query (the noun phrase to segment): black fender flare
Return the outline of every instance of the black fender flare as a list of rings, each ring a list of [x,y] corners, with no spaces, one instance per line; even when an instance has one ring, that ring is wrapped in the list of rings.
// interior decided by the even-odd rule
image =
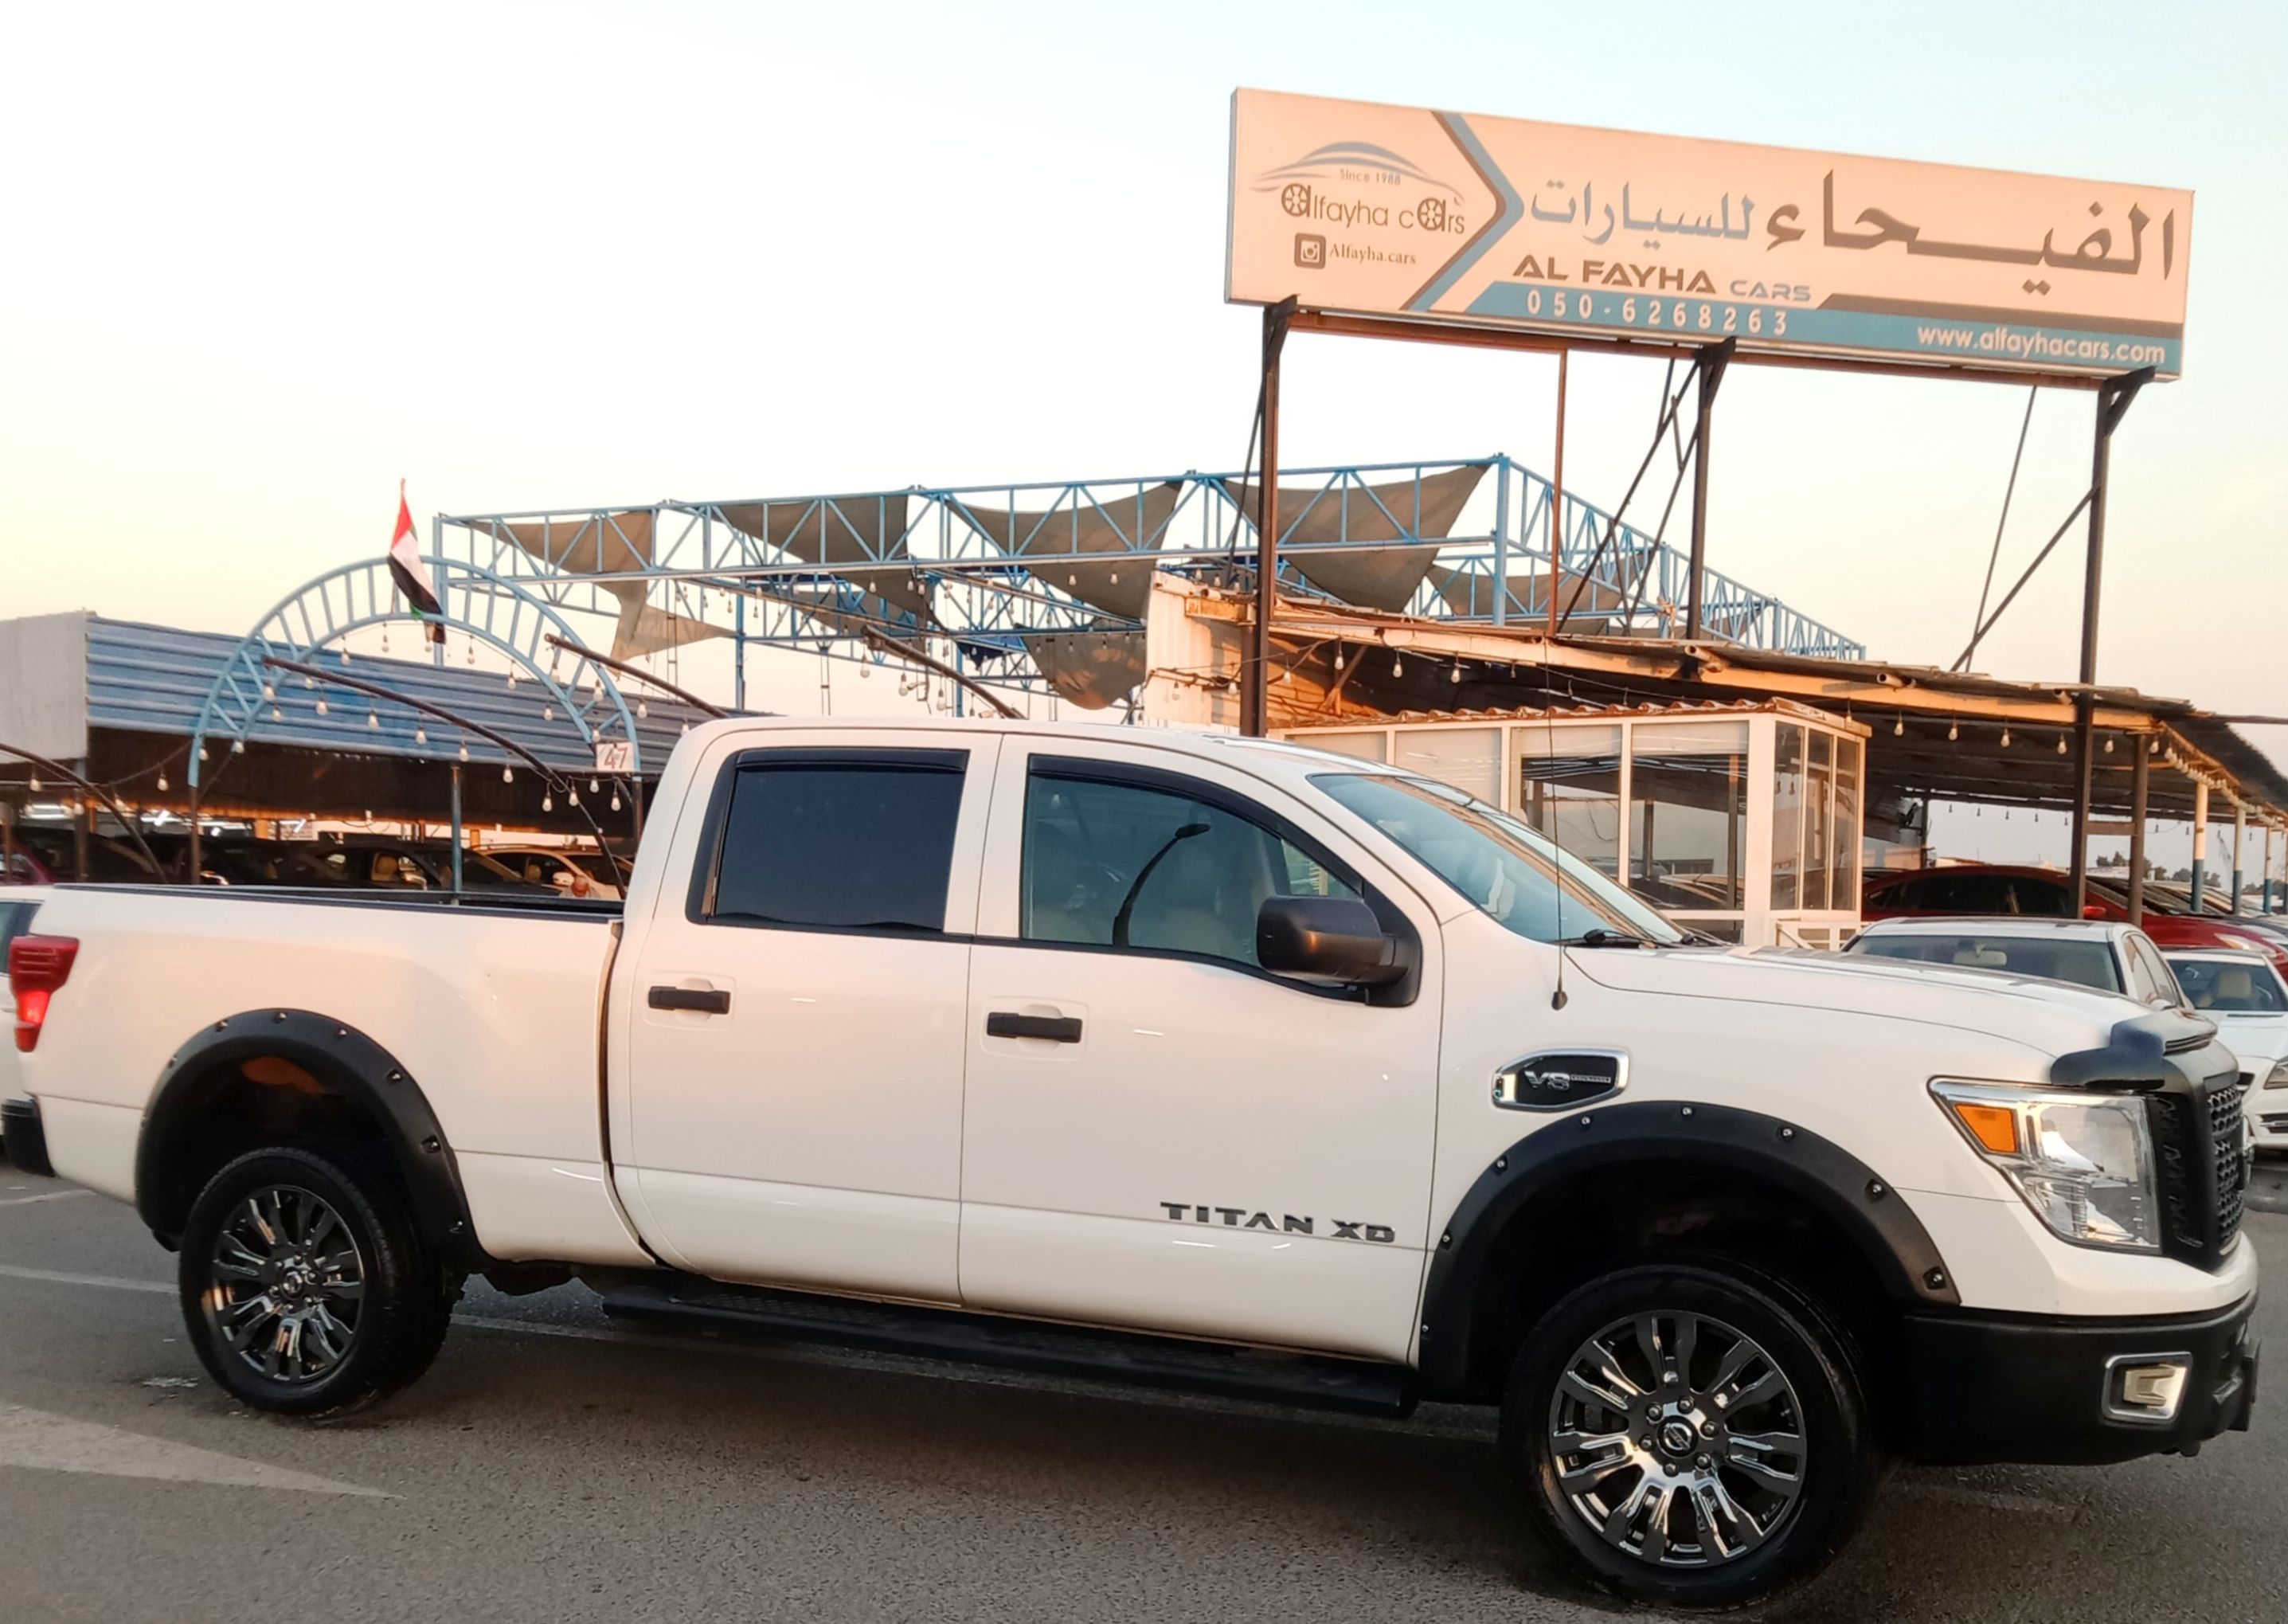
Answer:
[[[197,1191],[183,1188],[167,1163],[203,1103],[199,1080],[258,1057],[272,1056],[293,1063],[353,1103],[377,1125],[410,1199],[411,1215],[425,1243],[451,1266],[478,1270],[489,1263],[477,1240],[454,1153],[430,1103],[409,1070],[364,1032],[330,1017],[302,1009],[267,1009],[242,1013],[211,1023],[177,1050],[158,1079],[139,1135],[135,1176],[136,1207],[144,1222],[171,1248]]]
[[[1619,1170],[1654,1158],[1690,1163],[1755,1179],[1803,1200],[1831,1221],[1872,1267],[1887,1297],[1905,1306],[1954,1307],[1960,1303],[1952,1274],[1917,1215],[1872,1169],[1830,1140],[1768,1115],[1731,1107],[1696,1103],[1641,1102],[1604,1106],[1554,1119],[1520,1140],[1486,1168],[1458,1203],[1434,1251],[1426,1278],[1419,1367],[1426,1391],[1460,1392],[1467,1386],[1481,1286],[1499,1237],[1528,1201],[1555,1181],[1601,1169]]]

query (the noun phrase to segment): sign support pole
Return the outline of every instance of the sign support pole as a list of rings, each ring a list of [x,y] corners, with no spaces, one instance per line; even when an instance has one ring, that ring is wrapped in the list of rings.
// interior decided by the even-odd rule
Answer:
[[[1292,296],[1264,309],[1261,365],[1262,433],[1257,492],[1257,525],[1256,599],[1248,652],[1243,660],[1241,732],[1259,738],[1267,735],[1268,669],[1272,656],[1271,624],[1275,605],[1279,512],[1277,490],[1280,365],[1284,339],[1298,304]]]
[[[1564,496],[1564,463],[1569,349],[1558,350],[1556,417],[1550,516],[1550,566],[1545,584],[1546,597],[1545,635],[1553,640],[1559,632],[1558,596],[1562,579],[1561,552],[1564,537],[1562,506]],[[1497,591],[1506,593],[1506,581],[1502,582]]]
[[[1706,515],[1708,504],[1708,469],[1713,402],[1721,379],[1736,349],[1736,341],[1728,338],[1702,354],[1697,386],[1697,418],[1694,466],[1694,503],[1689,549],[1686,640],[1696,641],[1702,635]]]
[[[2089,507],[2078,682],[2076,702],[2076,786],[2070,836],[2070,885],[2072,911],[2077,918],[2085,904],[2094,749],[2098,638],[2104,527],[2112,434],[2137,394],[2155,375],[2149,368],[2105,381],[2098,392]]]

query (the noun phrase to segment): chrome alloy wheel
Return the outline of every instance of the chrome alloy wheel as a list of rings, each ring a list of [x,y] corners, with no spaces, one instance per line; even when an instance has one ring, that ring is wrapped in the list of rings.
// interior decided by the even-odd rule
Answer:
[[[1763,1347],[1734,1327],[1704,1315],[1652,1312],[1615,1321],[1583,1342],[1567,1362],[1551,1401],[1546,1438],[1559,1487],[1577,1515],[1612,1548],[1642,1561],[1671,1567],[1708,1567],[1737,1559],[1770,1540],[1797,1507],[1806,1461],[1802,1405],[1786,1375]]]
[[[258,1375],[271,1381],[302,1386],[322,1380],[339,1367],[354,1345],[361,1314],[366,1269],[355,1238],[331,1205],[309,1190],[289,1184],[257,1189],[242,1200],[222,1224],[210,1254],[203,1313],[219,1341]]]

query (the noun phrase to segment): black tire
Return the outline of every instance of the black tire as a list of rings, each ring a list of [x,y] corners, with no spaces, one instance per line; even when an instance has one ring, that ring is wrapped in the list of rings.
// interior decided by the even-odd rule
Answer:
[[[1844,1548],[1866,1511],[1879,1471],[1880,1455],[1849,1335],[1798,1290],[1744,1262],[1711,1259],[1626,1267],[1587,1282],[1537,1318],[1511,1370],[1502,1415],[1502,1448],[1523,1490],[1536,1530],[1601,1587],[1671,1606],[1722,1608],[1760,1600],[1812,1578]],[[1590,1382],[1598,1393],[1627,1398],[1628,1412],[1611,1411],[1566,1378],[1585,1354],[1617,1347],[1621,1381]],[[1728,1383],[1717,1381],[1743,1343],[1752,1351]],[[1673,1382],[1662,1381],[1680,1342],[1685,1357]]]
[[[372,1403],[416,1380],[433,1360],[448,1327],[451,1297],[438,1263],[423,1246],[393,1182],[382,1167],[330,1149],[277,1147],[250,1152],[226,1165],[209,1181],[193,1206],[181,1239],[178,1286],[188,1333],[202,1362],[220,1387],[252,1407],[273,1413],[315,1417],[342,1413]]]

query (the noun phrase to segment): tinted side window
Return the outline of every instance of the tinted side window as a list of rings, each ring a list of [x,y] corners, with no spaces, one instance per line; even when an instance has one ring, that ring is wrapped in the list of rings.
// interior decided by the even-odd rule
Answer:
[[[1262,825],[1217,805],[1158,788],[1037,773],[1029,781],[1023,850],[1021,935],[1025,939],[1185,951],[1254,966],[1256,918],[1263,902],[1275,896],[1356,896],[1360,894],[1307,852]]]
[[[2016,902],[2015,912],[2022,915],[2039,917],[2062,918],[2073,916],[2068,887],[2059,882],[2022,876],[2010,882]]]
[[[966,754],[946,752],[944,764],[865,760],[865,752],[851,752],[842,760],[777,762],[751,759],[736,765],[721,830],[709,920],[722,923],[941,931]]]

